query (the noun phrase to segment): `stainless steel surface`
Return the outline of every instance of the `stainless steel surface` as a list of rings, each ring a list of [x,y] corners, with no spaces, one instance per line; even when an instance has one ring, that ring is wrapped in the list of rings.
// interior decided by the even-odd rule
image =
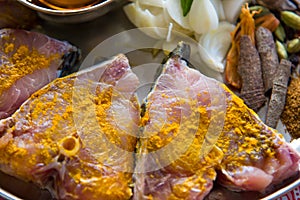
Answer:
[[[41,5],[35,4],[28,0],[16,0],[18,1],[24,5],[32,9],[37,11],[39,16],[44,19],[50,21],[52,21],[56,23],[80,23],[90,21],[104,15],[125,2],[124,0],[105,0],[101,2],[94,5],[88,7],[84,7],[80,9],[68,10],[57,10],[45,7]]]
[[[65,13],[61,21],[55,19],[61,18],[60,14],[50,14],[44,11],[41,16],[41,11],[36,8],[40,13],[41,17],[45,20],[41,20],[40,27],[35,30],[44,33],[51,37],[53,37],[62,40],[66,40],[79,47],[82,51],[82,61],[86,57],[91,50],[104,40],[123,31],[135,28],[127,19],[121,8],[118,8],[100,17],[95,17],[92,21],[91,19],[84,23],[68,24],[58,23],[56,22],[63,22],[68,19],[77,19],[72,17],[72,13]],[[4,174],[0,172],[0,197],[11,200],[27,199],[34,200],[47,200],[52,198],[47,191],[38,189],[35,185],[26,183]],[[300,181],[299,179],[289,185],[268,196],[263,198],[263,200],[271,199],[275,199],[289,191],[293,188],[300,185]],[[27,2],[27,0],[17,0],[23,3]],[[44,15],[50,15],[50,20]],[[101,13],[103,11],[97,11]]]
[[[84,23],[72,24],[67,24],[55,23],[51,21],[42,20],[40,24],[41,28],[37,29],[37,31],[42,32],[46,34],[51,37],[56,38],[60,40],[66,40],[77,46],[81,49],[82,53],[82,61],[86,57],[89,52],[100,43],[106,39],[114,35],[126,30],[134,28],[134,27],[127,19],[121,8],[119,8],[110,12],[105,15],[88,22]]]
[[[288,192],[292,190],[296,187],[300,186],[300,179],[297,180],[286,186],[267,196],[261,199],[262,200],[271,200],[276,199]]]
[[[7,200],[21,200],[21,199],[15,196],[0,188],[0,197],[1,197]]]
[[[18,200],[22,199],[27,200],[50,200],[52,199],[50,194],[48,191],[39,189],[37,186],[31,183],[27,183],[18,179],[5,174],[1,172],[0,173],[0,199],[2,198],[1,197],[6,200]]]

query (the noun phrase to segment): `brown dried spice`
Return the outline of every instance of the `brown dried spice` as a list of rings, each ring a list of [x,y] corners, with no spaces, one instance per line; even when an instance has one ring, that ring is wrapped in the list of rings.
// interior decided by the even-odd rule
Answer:
[[[268,8],[272,10],[296,10],[297,8],[294,3],[290,0],[275,0],[277,1],[271,0],[257,0],[257,3]]]
[[[232,40],[232,44],[230,49],[227,55],[226,59],[225,76],[225,80],[232,86],[238,89],[242,88],[241,87],[241,80],[240,76],[237,71],[238,60],[239,54],[239,48],[238,50],[239,44],[239,35],[237,40],[235,37],[236,37],[236,31],[238,30],[236,30],[232,33],[231,34]]]
[[[256,27],[260,27],[260,26],[268,29],[272,32],[274,32],[278,26],[279,26],[280,22],[272,13],[270,13],[259,17],[255,19],[255,23]]]
[[[256,111],[265,103],[266,99],[264,95],[264,88],[262,76],[261,64],[259,55],[249,36],[244,34],[240,39],[240,53],[238,65],[238,72],[240,75],[242,80],[241,97],[245,102],[248,107]]]
[[[257,49],[259,53],[261,61],[261,65],[265,91],[266,92],[272,88],[273,84],[273,82],[277,68],[279,64],[278,57],[277,53],[273,36],[271,31],[265,28],[261,27],[259,27],[256,31],[256,39]]]
[[[285,102],[287,90],[288,82],[291,72],[291,67],[292,63],[286,59],[282,59],[279,65],[273,82],[273,86],[271,98],[268,107],[266,118],[266,125],[267,125],[275,129],[280,118],[280,116],[284,109]]]
[[[286,99],[286,102],[283,113],[282,112],[281,119],[282,121],[285,125],[287,129],[291,136],[295,139],[300,138],[300,87],[300,77],[296,77],[298,78],[292,78],[291,82],[288,88]]]
[[[242,84],[241,82],[242,82],[240,75],[239,75],[237,70],[238,64],[238,59],[240,52],[239,48],[240,36],[244,35],[248,35],[250,37],[252,44],[255,44],[255,22],[253,16],[258,13],[260,12],[256,11],[250,11],[247,2],[241,9],[240,17],[240,21],[237,25],[235,29],[231,34],[232,45],[228,53],[226,58],[225,77],[227,83],[232,86],[238,89],[240,89]]]

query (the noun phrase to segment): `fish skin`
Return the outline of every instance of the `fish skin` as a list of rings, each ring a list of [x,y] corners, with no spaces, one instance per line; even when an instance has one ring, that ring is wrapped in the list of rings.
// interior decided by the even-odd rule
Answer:
[[[132,192],[129,185],[132,184],[133,153],[136,143],[136,138],[134,134],[138,132],[139,110],[137,101],[133,94],[139,83],[136,75],[132,73],[127,58],[123,55],[118,55],[111,60],[71,75],[55,80],[35,93],[10,117],[0,121],[0,170],[6,173],[26,181],[30,181],[43,188],[47,188],[56,199],[130,199]],[[128,81],[127,88],[123,85]],[[115,119],[119,120],[117,124]]]
[[[254,191],[263,192],[269,188],[294,175],[299,171],[300,155],[286,143],[275,130],[265,125],[259,118],[255,112],[247,107],[242,100],[230,91],[225,85],[203,75],[199,71],[189,68],[187,62],[181,59],[180,55],[173,55],[165,64],[161,75],[157,80],[151,92],[146,99],[145,112],[141,122],[144,130],[139,142],[135,177],[134,199],[203,199],[212,189],[214,181],[233,191]],[[177,123],[181,127],[172,126]]]
[[[12,29],[6,28],[0,30],[0,43],[1,47],[0,52],[0,68],[4,70],[10,66],[17,65],[10,60],[10,59],[15,51],[22,45],[26,46],[30,49],[36,49],[42,56],[49,57],[55,55],[59,55],[51,61],[48,67],[29,72],[24,76],[20,76],[14,83],[14,84],[0,92],[0,119],[10,116],[31,94],[58,77],[57,69],[61,68],[65,69],[64,65],[71,69],[70,64],[74,65],[78,60],[80,56],[79,50],[76,47],[65,41],[60,41],[40,33],[27,31],[20,29]],[[8,44],[13,44],[13,48],[9,51],[4,47]],[[5,76],[5,74],[0,74],[1,76]],[[72,60],[71,59],[71,55],[73,55]]]

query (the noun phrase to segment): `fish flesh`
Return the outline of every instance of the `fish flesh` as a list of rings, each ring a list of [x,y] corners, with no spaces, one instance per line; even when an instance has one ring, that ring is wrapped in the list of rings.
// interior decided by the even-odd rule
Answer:
[[[0,119],[10,116],[31,94],[55,79],[59,74],[57,73],[59,68],[73,68],[80,56],[79,50],[76,47],[65,41],[60,41],[40,33],[27,31],[19,29],[10,29],[6,28],[0,30]]]
[[[233,191],[257,191],[262,192],[297,173],[299,169],[300,156],[279,135],[275,130],[266,126],[253,111],[246,106],[242,100],[231,92],[225,85],[203,75],[188,63],[189,46],[181,42],[165,62],[155,83],[144,104],[140,106],[135,93],[139,86],[139,80],[131,70],[126,57],[121,54],[105,62],[71,75],[55,80],[32,95],[12,116],[0,121],[0,170],[19,179],[32,182],[43,188],[47,188],[55,198],[60,199],[183,199],[203,199],[209,194],[216,182]]]
[[[232,191],[255,191],[262,192],[286,179],[290,178],[299,171],[300,156],[295,150],[291,148],[275,130],[265,125],[259,118],[255,112],[247,107],[242,100],[229,90],[225,85],[203,75],[198,71],[189,67],[189,63],[182,56],[182,52],[186,52],[188,46],[181,42],[173,54],[164,65],[162,72],[156,81],[152,90],[146,98],[144,111],[141,120],[143,131],[140,135],[137,150],[137,158],[134,177],[135,182],[134,189],[134,199],[202,199],[212,190],[215,181]]]
[[[35,93],[27,100],[22,105],[12,116],[0,121],[0,170],[25,181],[32,182],[43,188],[47,188],[56,199],[129,199],[132,195],[132,177],[134,162],[134,151],[136,144],[136,134],[139,128],[140,114],[138,101],[134,93],[139,84],[137,76],[132,72],[126,57],[120,54],[105,62],[67,76],[55,80]]]

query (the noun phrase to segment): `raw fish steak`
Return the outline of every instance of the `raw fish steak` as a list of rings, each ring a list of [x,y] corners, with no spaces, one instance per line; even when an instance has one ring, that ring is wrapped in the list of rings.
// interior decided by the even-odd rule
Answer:
[[[188,67],[186,55],[182,57],[189,50],[187,45],[180,43],[165,64],[161,74],[158,78],[152,90],[147,97],[145,103],[145,109],[141,121],[143,129],[138,146],[135,174],[134,199],[155,199],[159,200],[170,199],[202,199],[209,193],[213,186],[213,182],[217,181],[228,189],[236,191],[257,191],[262,192],[273,185],[296,174],[299,169],[299,162],[300,158],[297,152],[290,147],[275,130],[264,125],[255,113],[250,109],[224,85],[203,75],[198,71]]]
[[[123,55],[118,55],[112,59],[98,65],[68,76],[56,79],[32,95],[12,116],[0,121],[0,170],[23,180],[33,182],[43,188],[47,188],[56,199],[106,199],[129,199],[132,195],[132,176],[134,161],[133,153],[136,145],[136,134],[138,130],[140,112],[138,103],[134,93],[139,84],[137,77],[131,70],[127,58]]]
[[[30,32],[24,30],[14,29],[1,29],[0,32],[0,119],[10,116],[31,94],[55,79],[58,75],[57,70],[63,66],[68,66],[72,62],[76,60],[78,52],[77,48],[67,42],[54,39],[40,33]]]

